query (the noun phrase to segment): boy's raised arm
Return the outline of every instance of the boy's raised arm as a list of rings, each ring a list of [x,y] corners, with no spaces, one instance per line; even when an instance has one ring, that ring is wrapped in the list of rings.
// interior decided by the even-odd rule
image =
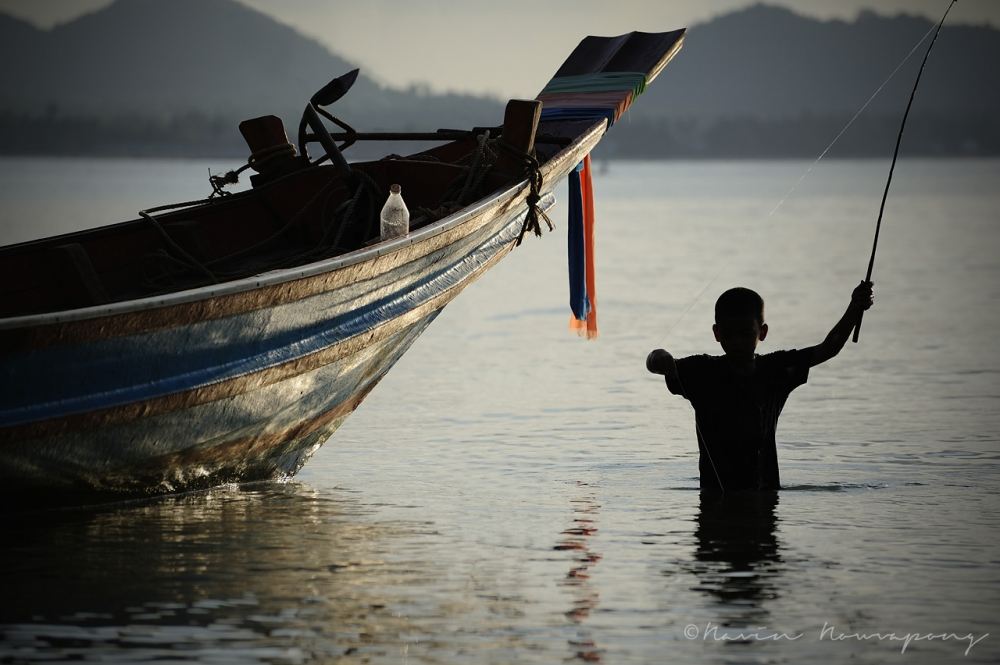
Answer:
[[[861,312],[868,310],[873,304],[874,300],[873,291],[873,283],[862,281],[852,292],[851,301],[842,317],[835,325],[821,344],[805,349],[811,353],[810,365],[814,366],[822,363],[836,356],[845,345],[856,323]]]

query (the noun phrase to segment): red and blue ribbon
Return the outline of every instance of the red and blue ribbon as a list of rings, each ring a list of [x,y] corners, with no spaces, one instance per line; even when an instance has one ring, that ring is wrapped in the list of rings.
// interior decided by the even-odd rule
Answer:
[[[569,175],[568,212],[568,257],[571,318],[570,329],[589,339],[597,338],[596,286],[594,252],[594,225],[595,221],[590,156],[588,155]]]

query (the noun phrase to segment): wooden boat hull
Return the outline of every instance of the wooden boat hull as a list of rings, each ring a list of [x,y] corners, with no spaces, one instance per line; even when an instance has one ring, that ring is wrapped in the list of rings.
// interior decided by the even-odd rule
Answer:
[[[496,180],[476,179],[465,161],[474,149],[483,157],[490,134],[480,133],[403,160],[388,159],[349,168],[341,156],[335,168],[312,163],[303,155],[288,158],[273,179],[262,169],[254,190],[156,219],[143,211],[143,219],[0,250],[6,289],[0,308],[0,493],[23,496],[88,494],[143,495],[293,475],[333,433],[439,313],[442,308],[515,246],[534,202],[541,210],[553,204],[553,189],[591,152],[603,135],[681,47],[683,30],[666,33],[632,33],[611,38],[587,37],[578,45],[536,102],[511,102],[499,140]],[[430,216],[406,237],[367,246],[367,235],[339,245],[348,224],[343,217],[331,242],[327,205],[339,194],[332,210],[353,210],[364,188],[346,188],[353,176],[373,183],[416,182]],[[259,117],[246,134],[257,137],[274,123]],[[148,272],[166,284],[132,287]],[[465,183],[456,199],[448,198],[457,173]],[[548,145],[532,148],[537,127],[547,134]],[[326,133],[327,158],[340,152]],[[494,187],[500,188],[469,206],[465,202]]]
[[[0,389],[0,485],[4,492],[115,493],[132,495],[192,489],[230,482],[277,478],[294,474],[350,414],[448,302],[513,248],[526,215],[527,184],[520,183],[408,237],[313,265],[261,276],[236,284],[68,313],[65,320],[42,326],[18,326],[15,319],[6,319],[0,334],[7,346],[4,387]],[[543,210],[555,201],[551,191],[599,140],[605,129],[600,123],[544,168]]]

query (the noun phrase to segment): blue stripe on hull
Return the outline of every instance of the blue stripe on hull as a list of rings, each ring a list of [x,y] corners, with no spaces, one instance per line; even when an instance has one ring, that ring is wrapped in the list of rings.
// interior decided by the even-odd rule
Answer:
[[[449,289],[461,288],[467,280],[474,279],[478,269],[510,245],[520,228],[522,215],[499,220],[423,266],[403,265],[387,293],[376,285],[354,289],[347,295],[362,298],[363,306],[356,299],[345,302],[342,293],[332,302],[330,293],[283,306],[181,328],[109,340],[79,347],[41,349],[4,360],[5,379],[0,389],[0,426],[13,426],[144,401],[191,390],[262,371],[327,349],[396,319]],[[478,246],[467,247],[468,242],[480,242]],[[329,317],[331,308],[341,312]]]
[[[32,491],[142,493],[157,493],[210,486],[230,482],[293,475],[341,424],[362,399],[403,355],[439,312],[438,308],[386,339],[341,360],[244,394],[180,411],[121,423],[101,429],[99,436],[85,430],[7,444],[0,459],[0,493]]]

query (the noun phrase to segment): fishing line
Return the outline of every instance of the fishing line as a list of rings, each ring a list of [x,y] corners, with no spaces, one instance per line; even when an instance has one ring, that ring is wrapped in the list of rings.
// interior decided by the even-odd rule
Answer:
[[[769,212],[765,219],[771,219],[777,211],[785,203],[820,162],[880,93],[933,32],[935,40],[945,18],[940,23],[930,28],[914,45],[870,96],[853,115],[818,156],[803,172],[792,186]],[[700,300],[709,287],[714,283],[729,264],[725,264],[705,283],[674,323],[667,328],[666,335],[669,336]],[[958,0],[952,0],[952,4]]]
[[[695,414],[696,418],[695,423],[697,432],[700,438],[706,453],[722,494],[725,495],[725,489],[720,476],[710,452],[707,439],[704,435],[696,412]],[[677,368],[675,360],[674,367],[674,373],[683,396],[690,402],[691,401],[684,386],[683,382],[680,377],[680,373]]]
[[[921,76],[932,48],[951,8],[957,0],[951,0],[940,22],[928,30],[914,45],[890,73],[840,130],[818,156],[804,171],[792,186],[771,210],[766,219],[771,219],[777,211],[797,189],[872,102],[933,32],[933,37],[919,69],[900,128],[877,222],[871,257],[869,263],[866,281],[870,281],[872,273],[883,212],[897,157],[904,127]],[[726,268],[724,264],[704,285],[674,323],[666,331],[668,337],[700,300],[709,287],[721,274]],[[702,441],[706,453],[723,494],[725,490],[696,415],[696,429]],[[686,391],[675,365],[675,375],[682,393],[686,398]],[[860,315],[855,328],[853,341],[857,342],[861,324]]]
[[[912,56],[931,33],[935,31],[934,25],[918,41],[882,83],[878,86],[865,103],[861,106],[847,123],[836,135],[810,166],[806,169],[795,183],[769,213],[768,217],[772,216],[785,202],[815,167],[827,154],[895,75]]]

